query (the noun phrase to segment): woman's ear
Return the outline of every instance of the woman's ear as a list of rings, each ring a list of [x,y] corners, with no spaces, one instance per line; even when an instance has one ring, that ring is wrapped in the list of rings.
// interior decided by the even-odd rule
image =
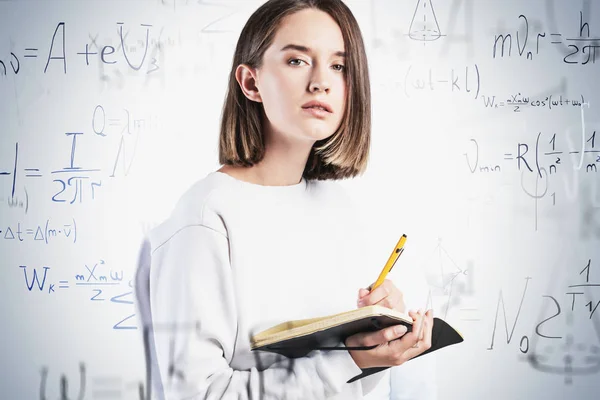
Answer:
[[[256,85],[256,70],[252,68],[245,64],[240,64],[236,69],[235,77],[242,91],[247,98],[252,101],[258,102],[262,102],[261,96]]]

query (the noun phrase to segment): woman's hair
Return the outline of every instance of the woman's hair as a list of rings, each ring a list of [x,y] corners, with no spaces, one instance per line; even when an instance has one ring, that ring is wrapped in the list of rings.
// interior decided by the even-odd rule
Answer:
[[[369,153],[371,126],[371,106],[370,83],[366,53],[359,26],[349,8],[340,0],[269,0],[252,14],[241,32],[236,48],[229,77],[229,82],[222,111],[219,144],[219,164],[240,166],[251,166],[261,161],[265,153],[265,145],[262,130],[263,107],[262,103],[252,101],[244,95],[235,77],[238,64],[245,64],[253,68],[261,68],[263,55],[274,39],[278,26],[285,17],[303,9],[314,8],[328,13],[340,27],[346,52],[346,105],[340,126],[334,134],[327,138],[315,142],[312,148],[303,173],[303,178],[323,180],[353,177],[365,171]]]

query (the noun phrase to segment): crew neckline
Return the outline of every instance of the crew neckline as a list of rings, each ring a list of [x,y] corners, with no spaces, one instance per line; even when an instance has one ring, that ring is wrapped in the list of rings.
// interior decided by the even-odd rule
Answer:
[[[270,192],[277,193],[291,193],[302,192],[306,189],[307,183],[306,179],[302,177],[300,182],[296,184],[288,185],[277,186],[271,185],[263,185],[249,182],[241,180],[221,171],[213,171],[210,175],[221,177],[230,181],[235,182],[239,185],[256,191]]]

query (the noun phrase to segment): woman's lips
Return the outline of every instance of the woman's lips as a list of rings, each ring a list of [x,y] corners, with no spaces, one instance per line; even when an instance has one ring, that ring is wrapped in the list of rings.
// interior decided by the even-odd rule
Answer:
[[[325,110],[315,107],[309,107],[308,108],[304,108],[302,109],[314,117],[323,118],[327,116],[327,115],[332,114],[331,113]]]

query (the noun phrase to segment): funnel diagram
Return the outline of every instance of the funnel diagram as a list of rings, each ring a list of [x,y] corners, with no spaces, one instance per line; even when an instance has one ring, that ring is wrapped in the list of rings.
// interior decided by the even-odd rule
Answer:
[[[438,40],[442,35],[440,29],[431,0],[418,0],[409,30],[409,37],[414,40],[426,42]]]

